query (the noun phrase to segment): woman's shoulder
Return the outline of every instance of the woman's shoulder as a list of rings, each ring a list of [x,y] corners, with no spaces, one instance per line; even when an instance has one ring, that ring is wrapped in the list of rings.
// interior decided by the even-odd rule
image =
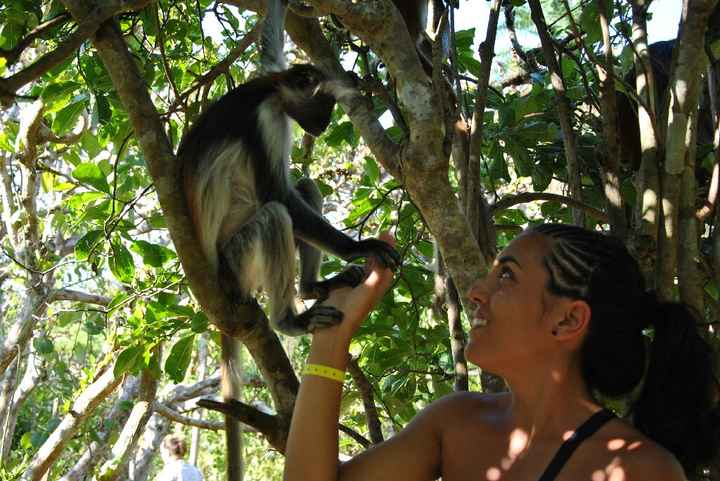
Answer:
[[[495,415],[506,408],[510,401],[510,397],[508,393],[481,393],[464,391],[450,393],[434,401],[425,408],[423,414],[430,417],[440,420],[446,428],[450,427],[455,419],[464,424],[468,423],[472,418],[476,419]]]
[[[602,449],[608,451],[612,460],[607,470],[610,479],[614,479],[613,474],[624,481],[643,481],[649,479],[656,481],[686,481],[684,470],[681,465],[672,453],[642,433],[626,421],[617,418],[616,422],[611,423],[602,435],[596,441],[602,444]]]

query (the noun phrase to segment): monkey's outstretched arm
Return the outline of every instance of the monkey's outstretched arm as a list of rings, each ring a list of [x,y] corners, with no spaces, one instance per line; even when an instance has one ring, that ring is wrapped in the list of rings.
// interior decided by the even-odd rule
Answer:
[[[260,42],[260,61],[262,73],[266,73],[280,72],[286,70],[287,66],[284,54],[284,25],[287,8],[286,0],[267,0],[267,7]]]
[[[304,201],[297,191],[291,189],[286,205],[293,224],[293,229],[296,236],[304,241],[316,246],[322,250],[338,256],[348,261],[360,258],[375,256],[386,266],[394,269],[400,264],[400,257],[393,247],[385,242],[375,239],[367,239],[360,241],[356,241],[334,227]]]

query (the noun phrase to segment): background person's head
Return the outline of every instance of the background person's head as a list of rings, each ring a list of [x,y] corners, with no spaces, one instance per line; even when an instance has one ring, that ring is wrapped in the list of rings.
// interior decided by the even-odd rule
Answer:
[[[164,460],[168,461],[169,460],[183,459],[187,451],[186,444],[184,440],[180,437],[175,435],[168,435],[163,439],[161,447],[161,454]]]

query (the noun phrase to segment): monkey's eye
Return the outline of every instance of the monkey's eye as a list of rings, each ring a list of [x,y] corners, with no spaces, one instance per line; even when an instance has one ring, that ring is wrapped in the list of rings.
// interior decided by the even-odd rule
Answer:
[[[302,88],[312,88],[318,84],[318,80],[316,76],[310,73],[301,76],[298,80],[298,86]]]

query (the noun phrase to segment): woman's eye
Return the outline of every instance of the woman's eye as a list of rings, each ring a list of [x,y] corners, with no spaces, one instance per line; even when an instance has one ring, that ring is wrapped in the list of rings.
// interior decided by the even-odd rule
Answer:
[[[510,279],[508,280],[514,279],[514,275],[511,269],[507,267],[503,267],[500,271],[498,277],[499,279],[503,280]]]

